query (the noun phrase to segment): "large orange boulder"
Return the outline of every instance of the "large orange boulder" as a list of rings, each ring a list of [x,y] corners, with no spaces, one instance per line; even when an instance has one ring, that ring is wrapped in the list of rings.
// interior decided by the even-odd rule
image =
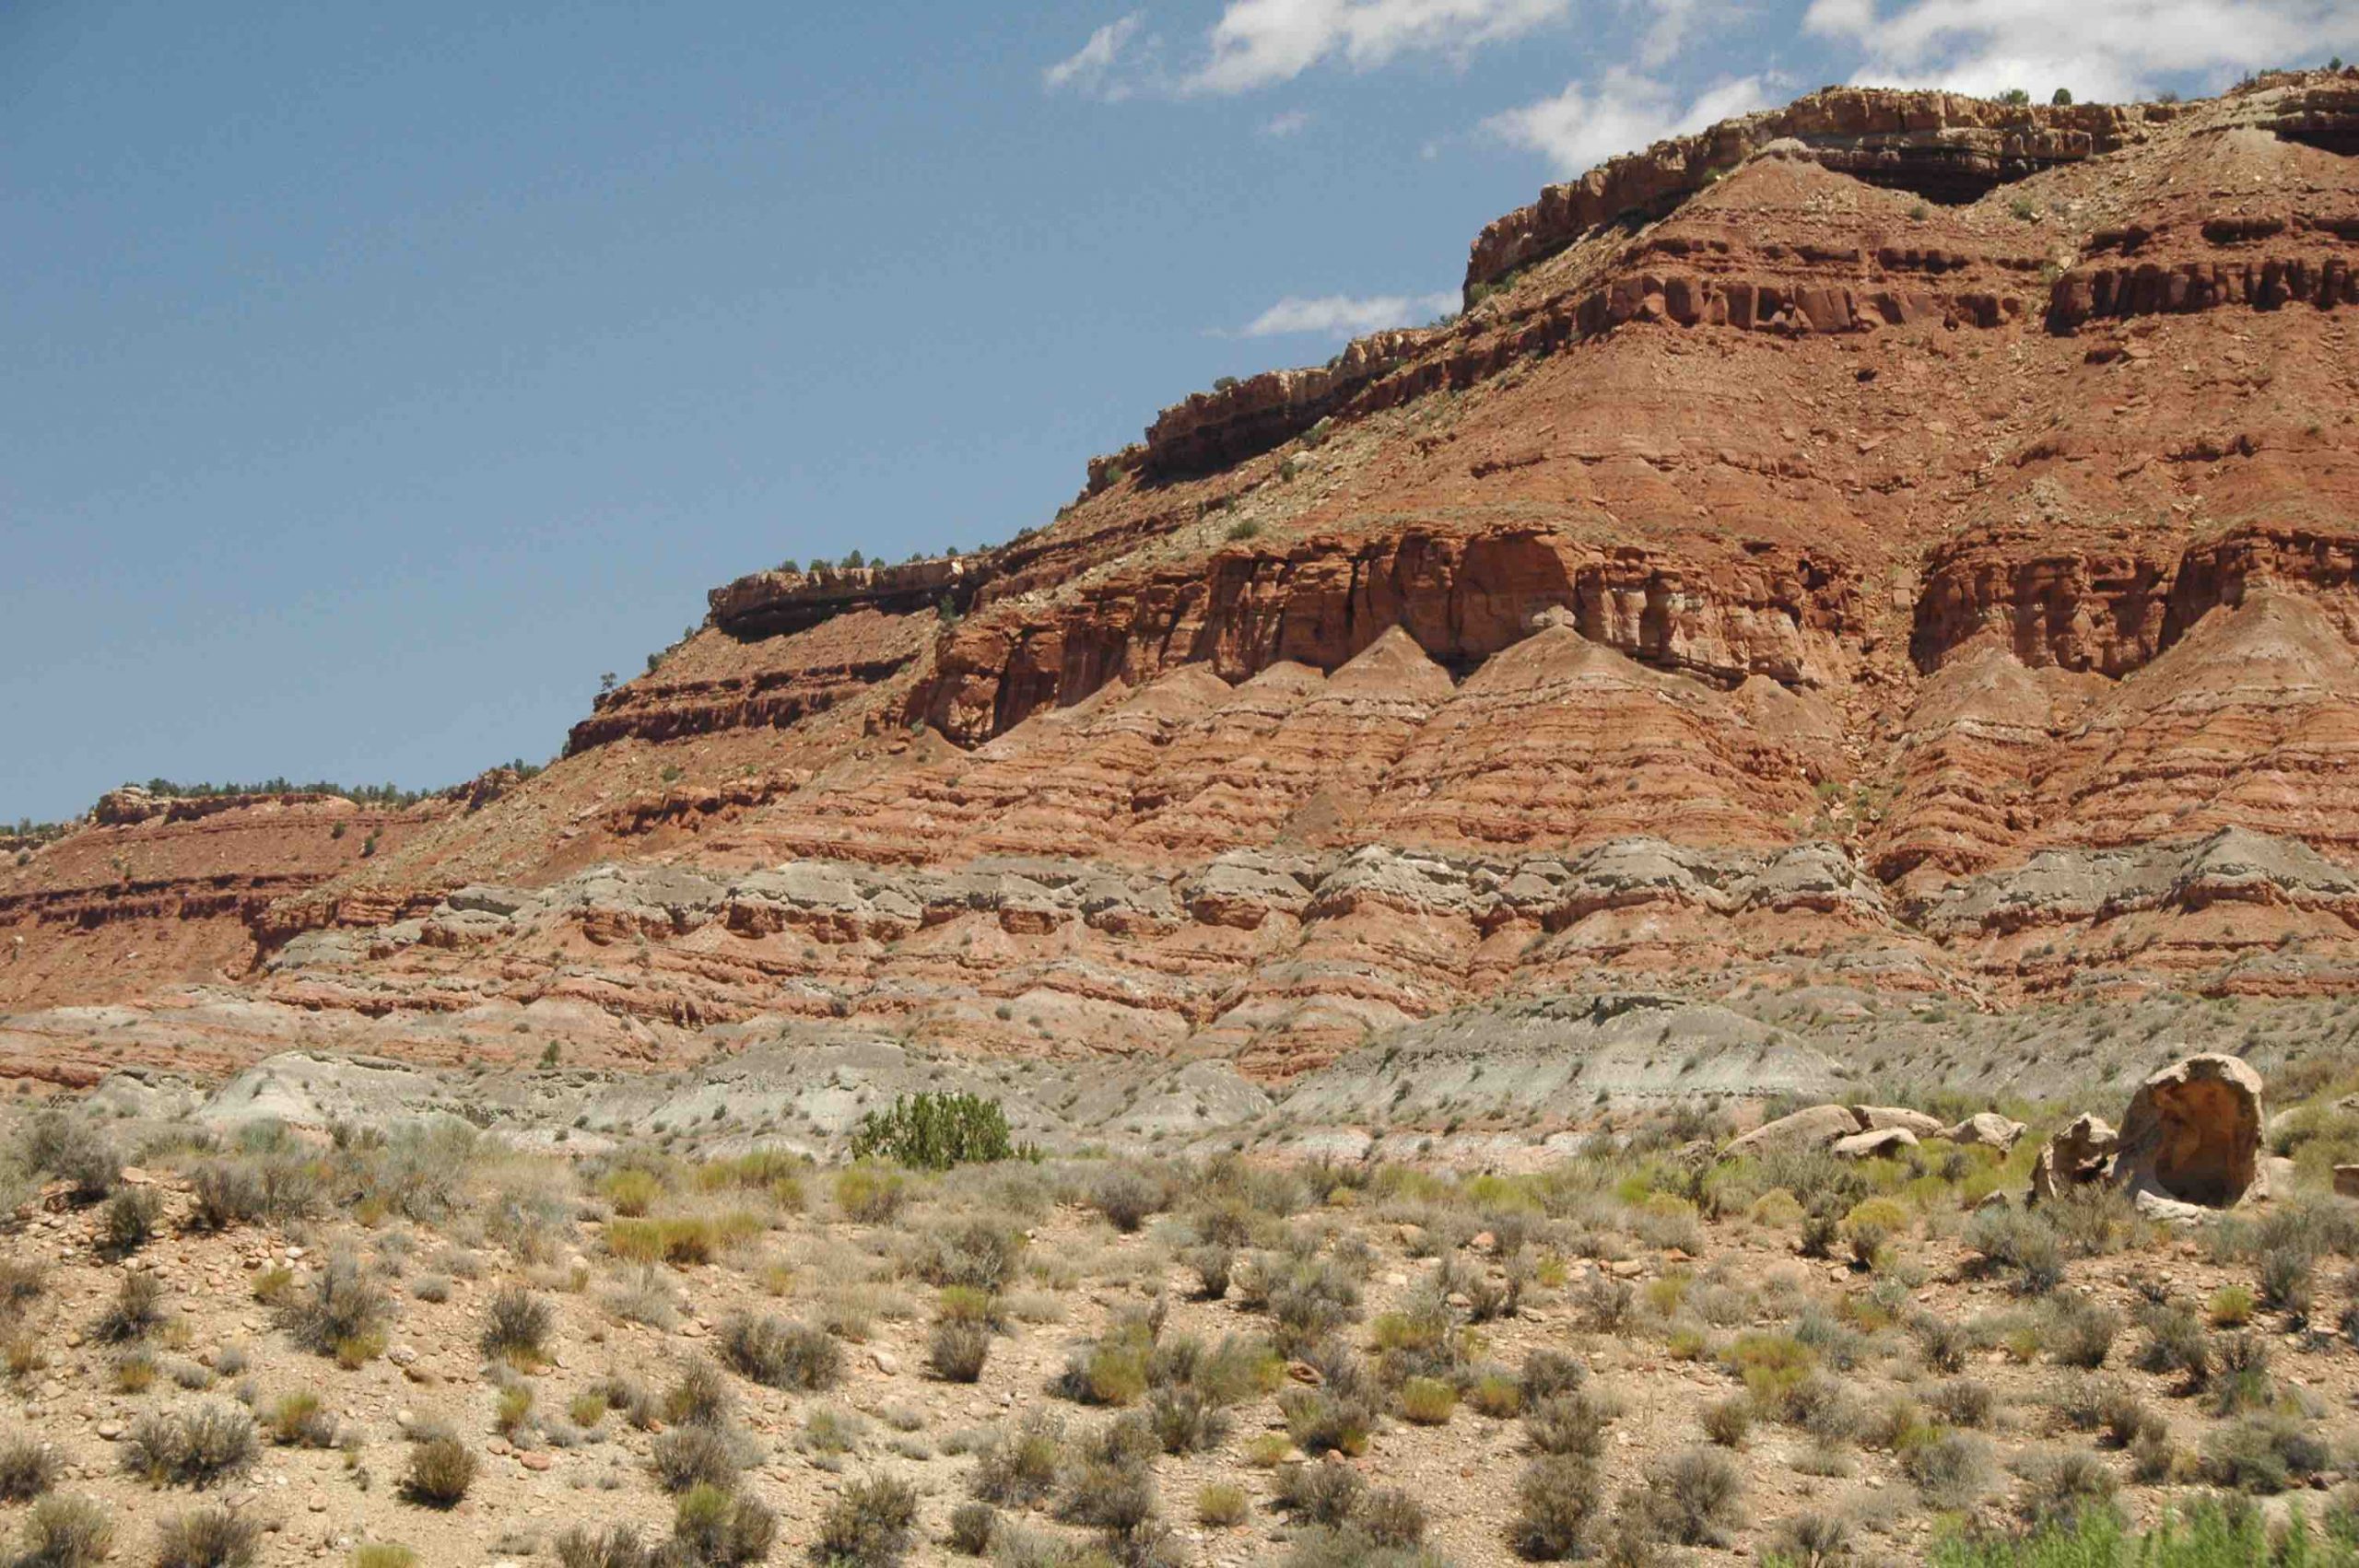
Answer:
[[[2242,1059],[2206,1053],[2184,1059],[2149,1076],[2133,1095],[2121,1127],[2111,1176],[2133,1199],[2143,1195],[2209,1208],[2223,1208],[2265,1195],[2267,1185],[2261,1160],[2263,1081]]]

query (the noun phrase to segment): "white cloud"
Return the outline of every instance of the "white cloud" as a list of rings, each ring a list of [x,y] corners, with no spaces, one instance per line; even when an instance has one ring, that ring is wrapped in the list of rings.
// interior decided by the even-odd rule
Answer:
[[[1655,69],[1669,63],[1680,53],[1701,23],[1731,13],[1737,7],[1721,0],[1644,0],[1654,14],[1652,21],[1640,38],[1636,59],[1641,69]]]
[[[2320,64],[2328,53],[2359,47],[2359,9],[2345,0],[2079,0],[2069,6],[2048,0],[1915,0],[1886,10],[1872,0],[1814,0],[1803,20],[1806,31],[1859,45],[1866,59],[1852,79],[1860,83],[1944,87],[1984,95],[2020,86],[2043,100],[2055,87],[2066,87],[2083,99],[2119,100],[2144,96],[2169,80],[2191,78],[2211,86],[2267,65]]]
[[[1133,12],[1096,29],[1076,53],[1043,69],[1044,89],[1054,91],[1069,89],[1112,101],[1130,96],[1130,85],[1116,72],[1126,49],[1133,42],[1144,22],[1144,13]]]
[[[1769,100],[1766,79],[1755,75],[1719,82],[1683,106],[1672,89],[1655,79],[1616,67],[1593,85],[1571,84],[1558,96],[1492,116],[1484,122],[1484,130],[1509,144],[1540,152],[1562,173],[1579,174],[1619,154],[1638,150],[1663,137],[1689,133],[1765,105]]]
[[[1291,110],[1278,114],[1263,123],[1261,129],[1262,135],[1273,137],[1286,137],[1297,134],[1309,124],[1312,117],[1309,111],[1301,110]]]
[[[1406,53],[1436,53],[1462,58],[1482,46],[1520,36],[1569,15],[1573,0],[1229,0],[1210,35],[1211,58],[1184,83],[1189,91],[1230,95],[1290,80],[1330,57],[1339,57],[1356,70],[1379,66]]]
[[[1456,310],[1461,300],[1455,291],[1415,296],[1285,298],[1268,309],[1235,334],[1246,337],[1263,337],[1297,333],[1320,333],[1347,338],[1388,328],[1426,322]]]

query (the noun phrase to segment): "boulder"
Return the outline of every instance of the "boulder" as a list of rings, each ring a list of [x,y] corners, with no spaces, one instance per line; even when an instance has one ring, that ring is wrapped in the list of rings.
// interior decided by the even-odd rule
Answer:
[[[2105,1176],[2118,1143],[2118,1136],[2109,1124],[2093,1114],[2083,1113],[2053,1136],[2041,1152],[2032,1172],[2031,1197],[2034,1201],[2056,1196],[2068,1189]]]
[[[2026,1129],[2024,1124],[1990,1112],[1978,1113],[1937,1132],[1934,1136],[1955,1144],[1985,1146],[2004,1153],[2012,1150]]]
[[[1863,1130],[1879,1131],[1890,1129],[1905,1129],[1918,1139],[1939,1135],[1942,1128],[1939,1118],[1910,1108],[1864,1106],[1849,1106]]]
[[[1897,1154],[1900,1151],[1919,1147],[1919,1139],[1906,1128],[1888,1127],[1884,1129],[1862,1131],[1837,1140],[1830,1147],[1830,1153],[1839,1157],[1854,1160]]]
[[[2259,1073],[2242,1059],[2219,1053],[2188,1057],[2149,1076],[2133,1095],[2119,1132],[2112,1178],[2126,1191],[2214,1210],[2266,1195],[2267,1182],[2261,1161],[2263,1082]]]
[[[2332,1170],[2333,1188],[2337,1195],[2349,1198],[2359,1198],[2359,1164],[2336,1164]]]
[[[1839,1105],[1828,1104],[1810,1107],[1773,1120],[1731,1141],[1722,1151],[1723,1156],[1731,1158],[1779,1150],[1824,1148],[1837,1141],[1866,1129],[1854,1109]]]

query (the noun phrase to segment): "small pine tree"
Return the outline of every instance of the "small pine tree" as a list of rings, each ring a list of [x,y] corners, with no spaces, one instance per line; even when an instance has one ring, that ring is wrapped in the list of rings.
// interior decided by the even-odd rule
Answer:
[[[2071,89],[2064,88],[2058,88],[2054,92],[2051,99],[2051,104],[2058,107],[2070,106],[2075,101]]]
[[[2030,104],[2031,99],[2027,89],[2013,88],[2006,90],[1999,96],[1998,101],[2003,104],[2018,106]]]
[[[1029,1144],[1019,1147],[1012,1143],[1008,1123],[1000,1103],[966,1093],[924,1093],[897,1097],[890,1110],[868,1112],[855,1131],[851,1149],[855,1161],[882,1158],[910,1167],[943,1170],[959,1164],[1037,1157],[1038,1150]]]

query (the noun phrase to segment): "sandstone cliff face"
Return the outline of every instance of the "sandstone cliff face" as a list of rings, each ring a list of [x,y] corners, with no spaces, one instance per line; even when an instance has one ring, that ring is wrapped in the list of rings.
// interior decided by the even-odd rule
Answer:
[[[1,874],[0,929],[28,938],[10,1003],[132,998],[166,981],[237,979],[234,1001],[157,1000],[219,1061],[250,1058],[297,1019],[395,1053],[458,1049],[422,1020],[546,1020],[590,1059],[645,1064],[781,1020],[1001,1052],[1219,1055],[1276,1078],[1445,1010],[1637,983],[1704,1000],[1802,986],[2010,1003],[2116,988],[2297,996],[2359,973],[2359,348],[2351,331],[2359,263],[2359,75],[2312,73],[2189,106],[2013,108],[1941,94],[1831,91],[1613,162],[1485,231],[1459,319],[1363,340],[1326,367],[1258,376],[1169,407],[1052,522],[978,556],[839,571],[757,573],[713,591],[707,626],[649,673],[602,698],[545,775],[397,824],[365,861],[322,824],[299,854],[218,836],[334,808],[292,802],[88,829]],[[0,1020],[0,1059],[99,1061],[76,1027]],[[136,909],[142,955],[105,968],[59,955]],[[100,874],[109,856],[170,844],[183,871]],[[182,928],[222,940],[200,953],[146,946]]]

